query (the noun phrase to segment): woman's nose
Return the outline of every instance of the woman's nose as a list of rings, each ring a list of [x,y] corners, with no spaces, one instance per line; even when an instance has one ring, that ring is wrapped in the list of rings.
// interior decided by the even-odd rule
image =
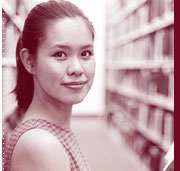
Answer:
[[[84,70],[80,60],[78,57],[73,57],[70,61],[69,67],[68,68],[68,72],[67,70],[68,74],[69,75],[74,75],[78,76],[82,74]]]

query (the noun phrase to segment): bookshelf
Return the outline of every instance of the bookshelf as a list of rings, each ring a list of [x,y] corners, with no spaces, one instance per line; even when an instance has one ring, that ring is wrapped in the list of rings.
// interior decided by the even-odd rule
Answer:
[[[15,58],[16,46],[19,36],[23,27],[24,17],[26,16],[27,12],[26,10],[24,1],[20,1],[18,0],[12,1],[8,0],[2,2],[2,30],[3,34],[2,49],[2,60],[3,76],[2,74],[3,80],[3,119],[5,119],[8,115],[12,113],[16,106],[16,100],[15,95],[10,92],[14,89],[16,82],[16,62]]]
[[[111,83],[109,82],[107,86],[107,89],[112,92],[128,97],[140,101],[149,105],[152,105],[157,106],[164,109],[172,111],[174,110],[174,105],[173,101],[169,98],[163,97],[165,96],[157,95],[157,93],[154,97],[154,95],[148,95],[139,91],[138,91],[135,89],[124,86],[122,86],[116,83],[111,82]]]
[[[10,19],[11,21],[19,31],[21,31],[23,27],[23,22],[21,18],[22,17],[20,17],[17,15],[15,15],[14,11],[5,0],[4,2],[3,0],[2,5],[3,9],[6,13]]]
[[[106,113],[108,125],[112,127],[118,132],[132,151],[137,155],[135,155],[150,171],[158,171],[162,170],[164,156],[170,147],[174,139],[174,0],[137,0],[133,1],[127,0],[115,0],[111,1],[107,1],[106,12],[107,10],[106,21]]]
[[[138,1],[133,1],[132,3],[128,3],[127,6],[124,7],[123,10],[120,10],[116,9],[118,10],[115,17],[111,19],[113,20],[111,22],[113,23],[119,21],[119,22],[121,21],[130,15],[137,9],[141,6],[146,2],[148,1],[146,0],[140,0]],[[115,0],[115,5],[118,5],[119,2],[118,1],[116,2]]]

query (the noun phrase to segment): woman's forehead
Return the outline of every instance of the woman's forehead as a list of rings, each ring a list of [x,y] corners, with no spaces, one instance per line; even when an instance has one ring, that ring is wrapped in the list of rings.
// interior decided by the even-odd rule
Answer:
[[[74,17],[76,18],[68,18],[60,19],[53,21],[48,25],[46,30],[45,33],[45,38],[44,40],[48,43],[53,45],[58,44],[66,45],[75,43],[84,45],[84,43],[88,44],[92,44],[93,43],[93,39],[92,32],[82,18],[78,17]]]

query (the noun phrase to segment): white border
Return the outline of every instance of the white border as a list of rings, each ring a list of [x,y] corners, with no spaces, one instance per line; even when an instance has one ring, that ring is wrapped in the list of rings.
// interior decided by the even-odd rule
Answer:
[[[1,116],[0,133],[1,134],[0,143],[1,145],[0,152],[2,155],[2,138],[3,132],[3,128],[2,124],[3,125],[2,121],[3,115],[3,102],[2,93],[0,99],[0,104],[1,114],[2,112]],[[2,47],[2,38],[3,32],[4,34],[2,27],[3,22],[2,19],[3,21],[2,10],[2,3],[0,4],[1,10],[0,9],[1,13],[0,11],[1,16],[0,27],[2,32],[1,32],[2,34],[0,34],[0,41],[1,39],[0,43],[0,47]],[[1,65],[0,70],[0,81],[1,79],[0,83],[1,81],[0,86],[1,91],[3,94],[2,83],[2,74],[3,76],[2,69],[2,48],[0,48],[1,59],[0,61]],[[2,165],[2,156],[1,154],[0,165],[0,170],[3,170]]]

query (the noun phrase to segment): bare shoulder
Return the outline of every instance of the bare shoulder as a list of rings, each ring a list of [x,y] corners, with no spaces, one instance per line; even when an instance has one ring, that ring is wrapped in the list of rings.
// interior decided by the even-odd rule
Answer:
[[[23,134],[18,141],[15,147],[12,158],[11,165],[11,171],[25,171],[23,170],[30,171],[34,170],[41,171],[47,171],[51,170],[56,171],[62,170],[60,171],[69,171],[70,169],[70,165],[68,157],[64,150],[62,146],[59,142],[57,138],[50,133],[44,130],[40,129],[32,129]]]

